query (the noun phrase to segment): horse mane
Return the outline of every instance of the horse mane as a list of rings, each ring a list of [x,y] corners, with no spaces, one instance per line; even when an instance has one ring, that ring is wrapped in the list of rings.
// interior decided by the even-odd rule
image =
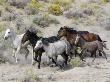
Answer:
[[[53,43],[58,41],[60,39],[56,36],[52,36],[47,38],[42,38],[42,40],[43,44],[47,45],[49,43]]]
[[[77,31],[79,35],[80,34],[88,34],[90,32],[86,31]]]
[[[66,30],[67,32],[77,34],[77,31],[72,28],[66,28]]]

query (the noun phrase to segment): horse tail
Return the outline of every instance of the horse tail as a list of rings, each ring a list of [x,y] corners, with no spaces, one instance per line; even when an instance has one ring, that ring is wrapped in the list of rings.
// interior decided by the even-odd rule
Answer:
[[[97,36],[97,40],[101,42],[102,42],[102,40],[98,34]]]

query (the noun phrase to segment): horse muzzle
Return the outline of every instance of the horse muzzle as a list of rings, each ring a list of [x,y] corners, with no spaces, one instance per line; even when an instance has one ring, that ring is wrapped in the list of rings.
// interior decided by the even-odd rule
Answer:
[[[4,40],[7,40],[8,38],[9,37],[4,37]]]

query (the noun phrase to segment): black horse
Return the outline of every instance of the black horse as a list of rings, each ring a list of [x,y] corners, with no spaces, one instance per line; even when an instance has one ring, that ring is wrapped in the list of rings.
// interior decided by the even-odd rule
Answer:
[[[33,49],[33,55],[35,53],[35,57],[33,56],[33,59],[38,62],[38,69],[40,69],[41,58],[42,54],[44,51],[44,49],[42,48],[38,49],[40,50],[35,51],[34,48],[36,44],[36,42],[40,39],[42,38],[38,36],[37,36],[35,31],[31,31],[29,28],[28,31],[27,29],[22,39],[22,44],[23,44],[27,41],[29,41]],[[51,43],[52,43],[59,40],[59,38],[55,36],[51,36],[53,37],[45,38],[44,37],[44,41],[47,42],[47,41]]]

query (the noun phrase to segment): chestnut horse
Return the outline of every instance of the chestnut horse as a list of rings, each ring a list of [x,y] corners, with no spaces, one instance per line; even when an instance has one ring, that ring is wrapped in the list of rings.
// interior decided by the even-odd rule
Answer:
[[[77,46],[75,43],[77,39],[77,36],[80,35],[86,40],[84,41],[91,42],[97,40],[101,42],[102,42],[101,37],[100,39],[99,35],[92,33],[87,32],[89,31],[79,31],[72,29],[74,28],[69,28],[66,26],[63,27],[62,26],[58,32],[58,35],[60,38],[64,36],[65,36],[71,45],[73,48],[73,46]],[[76,55],[76,49],[75,51],[75,57]],[[80,54],[79,56],[81,57]],[[79,45],[79,47],[80,47],[80,46]],[[99,53],[100,53],[100,52],[99,51]]]

